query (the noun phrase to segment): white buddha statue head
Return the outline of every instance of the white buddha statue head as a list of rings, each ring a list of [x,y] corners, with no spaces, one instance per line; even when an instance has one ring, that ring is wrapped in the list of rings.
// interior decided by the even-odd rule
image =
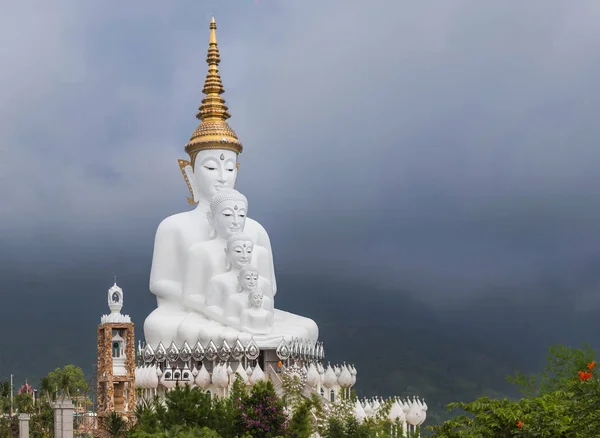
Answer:
[[[252,261],[252,255],[254,246],[252,241],[248,236],[241,233],[236,233],[228,238],[225,250],[227,258],[227,264],[226,269],[231,270],[233,269],[238,270],[247,265]]]
[[[214,231],[213,237],[217,237],[225,240],[235,234],[243,231],[247,214],[248,202],[245,196],[239,192],[233,189],[222,189],[210,199],[210,210],[207,214],[207,218]]]
[[[206,149],[198,152],[194,157],[192,164],[195,193],[198,199],[207,202],[222,189],[233,189],[237,175],[237,153],[233,151],[224,149]]]
[[[251,308],[262,308],[263,302],[263,295],[260,291],[255,289],[250,292],[248,297],[249,299],[249,304]]]
[[[238,279],[240,291],[249,293],[257,289],[259,276],[258,270],[254,267],[249,265],[245,265],[240,271],[238,275]]]
[[[201,121],[185,147],[185,151],[189,154],[190,160],[179,160],[180,167],[192,196],[188,201],[193,204],[197,203],[206,206],[212,197],[222,189],[234,187],[238,169],[237,157],[242,152],[243,147],[236,134],[226,121],[230,118],[227,106],[222,96],[224,89],[218,69],[220,58],[216,35],[216,24],[213,19],[210,24],[209,48],[207,57],[208,71],[203,89],[205,95],[196,117]]]

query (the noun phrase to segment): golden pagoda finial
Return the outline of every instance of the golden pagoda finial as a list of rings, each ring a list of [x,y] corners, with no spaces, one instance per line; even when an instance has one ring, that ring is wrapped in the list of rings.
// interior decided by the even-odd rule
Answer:
[[[191,159],[192,167],[198,151],[209,149],[223,149],[230,150],[241,154],[243,147],[236,134],[225,121],[231,117],[224,100],[220,95],[225,93],[218,69],[220,57],[217,45],[216,30],[216,24],[214,16],[210,23],[209,45],[207,58],[208,70],[203,89],[205,96],[200,106],[196,117],[201,121],[185,148]]]

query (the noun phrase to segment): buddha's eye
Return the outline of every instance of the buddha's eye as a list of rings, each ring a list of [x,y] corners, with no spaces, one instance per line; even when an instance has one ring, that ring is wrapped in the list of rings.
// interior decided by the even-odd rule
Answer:
[[[245,214],[240,214],[240,218],[241,216],[242,218],[246,216]]]
[[[207,170],[212,171],[216,169],[215,167],[205,166],[204,166]]]
[[[234,170],[232,167],[231,169],[226,169],[230,172],[233,172]]]
[[[242,251],[238,249],[234,251],[237,253],[241,253]]]
[[[252,250],[250,249],[248,249],[248,253],[252,253]]]
[[[230,213],[223,213],[224,216],[229,217],[233,215]]]

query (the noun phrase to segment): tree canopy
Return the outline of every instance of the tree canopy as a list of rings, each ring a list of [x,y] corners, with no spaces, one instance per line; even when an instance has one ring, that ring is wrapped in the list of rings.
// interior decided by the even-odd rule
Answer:
[[[582,349],[578,349],[561,346],[550,347],[546,366],[541,373],[528,376],[518,372],[507,379],[518,387],[523,396],[520,400],[481,398],[469,403],[461,402],[451,403],[447,408],[462,411],[458,416],[439,425],[427,427],[439,438],[521,437],[560,438],[586,438],[600,436],[600,381],[595,372],[596,363],[594,351],[587,346]]]

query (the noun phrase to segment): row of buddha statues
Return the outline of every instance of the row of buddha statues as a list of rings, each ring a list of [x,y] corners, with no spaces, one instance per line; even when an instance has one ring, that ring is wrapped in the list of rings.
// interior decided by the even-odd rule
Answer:
[[[232,343],[238,340],[249,342],[251,338],[259,347],[274,348],[282,337],[290,339],[296,337],[317,341],[318,329],[313,320],[274,309],[276,290],[272,255],[268,249],[258,243],[260,239],[255,233],[249,232],[247,219],[248,203],[246,197],[237,190],[223,188],[211,197],[205,217],[208,238],[190,245],[185,256],[176,258],[185,261],[185,269],[181,275],[180,294],[168,298],[157,293],[158,307],[145,321],[146,341],[152,345],[204,341],[211,340],[219,343],[225,340]],[[172,281],[157,281],[151,281],[151,290],[156,291],[174,286]],[[165,263],[155,250],[152,272],[160,272]],[[156,246],[161,246],[158,230]]]

